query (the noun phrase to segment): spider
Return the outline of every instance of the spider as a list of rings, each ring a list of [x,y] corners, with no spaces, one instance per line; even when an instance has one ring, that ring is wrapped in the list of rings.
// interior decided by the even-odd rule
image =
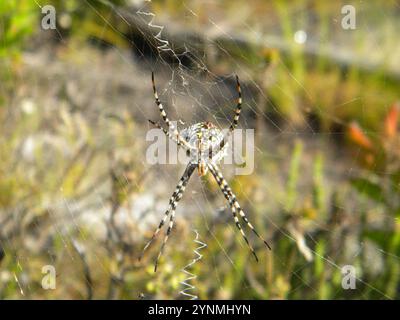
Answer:
[[[242,102],[242,98],[241,89],[238,77],[236,75],[236,86],[238,94],[237,103],[233,120],[225,137],[218,128],[210,122],[201,122],[188,127],[180,132],[168,118],[165,110],[158,96],[154,79],[154,74],[152,71],[152,84],[154,97],[162,118],[169,131],[156,122],[149,120],[151,124],[162,130],[167,137],[176,142],[178,146],[184,148],[190,159],[186,168],[169,201],[168,207],[157,228],[150,239],[145,246],[138,260],[140,260],[166,222],[169,216],[169,225],[159,252],[155,262],[154,272],[157,271],[158,262],[163,253],[164,249],[174,225],[175,211],[179,202],[182,197],[188,182],[193,172],[197,168],[199,176],[204,176],[209,170],[217,183],[224,196],[229,203],[236,226],[256,260],[258,263],[258,258],[243,229],[238,217],[238,214],[244,222],[261,241],[271,250],[270,245],[260,235],[249,221],[246,215],[243,211],[230,187],[220,171],[218,164],[222,158],[226,155],[227,147],[227,140],[229,136],[238,125]]]

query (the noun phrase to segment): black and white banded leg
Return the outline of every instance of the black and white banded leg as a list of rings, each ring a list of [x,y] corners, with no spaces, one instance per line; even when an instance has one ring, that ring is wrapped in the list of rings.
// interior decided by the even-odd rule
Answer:
[[[243,220],[257,237],[262,240],[267,247],[271,250],[271,248],[267,241],[258,233],[254,227],[249,221],[245,214],[241,208],[236,198],[228,184],[224,178],[218,166],[214,164],[210,164],[210,165],[213,169],[220,180],[223,188],[224,188],[232,200],[236,209],[240,212],[239,213]]]
[[[215,164],[209,163],[209,169],[212,174],[216,180],[219,186],[225,197],[229,203],[232,211],[234,215],[236,224],[246,242],[249,246],[254,256],[258,259],[253,249],[249,244],[249,242],[241,227],[238,223],[237,218],[236,211],[238,211],[241,217],[246,224],[258,238],[262,240],[267,247],[271,250],[270,246],[265,239],[263,239],[250,222],[241,208],[236,198],[228,184],[224,178],[220,170]]]
[[[151,244],[164,225],[169,215],[170,215],[170,220],[169,225],[160,250],[155,263],[155,267],[154,271],[157,271],[158,262],[164,250],[164,248],[168,240],[169,236],[174,224],[175,212],[177,206],[182,197],[185,190],[187,184],[193,172],[197,165],[189,164],[186,168],[178,184],[169,201],[169,205],[164,215],[157,228],[153,234],[151,238],[145,246],[139,258],[139,260],[141,259],[147,249]]]
[[[242,97],[241,88],[238,76],[236,74],[236,81],[238,97],[237,100],[237,105],[235,109],[235,113],[234,118],[229,128],[229,130],[220,143],[219,150],[221,150],[224,146],[226,144],[227,140],[235,128],[237,127],[241,111],[242,103]]]
[[[152,82],[153,90],[155,101],[159,109],[161,116],[163,120],[167,125],[169,129],[180,143],[181,144],[185,146],[186,148],[190,149],[190,145],[184,140],[177,129],[169,119],[167,116],[166,112],[160,100],[159,99],[158,93],[156,89],[154,77],[154,73],[152,71]]]
[[[242,97],[241,88],[238,76],[236,75],[237,90],[238,94],[237,105],[235,110],[235,114],[233,122],[232,122],[230,127],[229,130],[231,132],[237,127],[241,111],[242,101]]]
[[[219,186],[225,197],[229,203],[232,213],[236,226],[240,232],[247,245],[255,258],[257,262],[259,261],[254,249],[250,243],[241,225],[237,216],[236,207],[235,209],[234,203],[226,189],[222,187],[222,180],[221,180],[213,167],[209,166],[209,169],[212,174],[216,180]]]
[[[178,146],[182,146],[182,143],[174,137],[164,128],[157,122],[151,121],[153,120],[148,120],[149,122],[157,128],[163,131],[164,134],[178,145]],[[184,145],[185,149],[187,148]]]

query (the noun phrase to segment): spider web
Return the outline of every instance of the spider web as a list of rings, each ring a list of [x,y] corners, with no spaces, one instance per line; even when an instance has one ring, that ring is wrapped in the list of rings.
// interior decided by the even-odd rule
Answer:
[[[88,6],[104,24],[104,30],[111,29],[128,43],[130,48],[126,50],[115,47],[108,49],[125,70],[119,79],[112,78],[108,81],[127,81],[131,100],[128,109],[140,129],[135,131],[134,143],[141,140],[142,154],[138,153],[136,166],[143,166],[151,176],[129,205],[121,207],[117,218],[124,222],[137,224],[143,233],[133,239],[144,238],[144,230],[151,230],[161,218],[169,199],[184,169],[183,165],[148,165],[145,158],[146,132],[150,127],[146,119],[160,119],[153,101],[150,79],[151,70],[155,72],[158,92],[170,119],[186,122],[181,128],[202,121],[209,120],[221,128],[228,127],[233,116],[236,96],[234,77],[238,73],[242,84],[244,104],[240,123],[241,128],[256,128],[255,175],[259,175],[257,200],[253,200],[254,192],[233,175],[234,165],[221,166],[225,176],[240,192],[239,202],[244,201],[242,206],[257,229],[257,222],[267,224],[263,234],[268,240],[273,234],[272,247],[279,246],[279,239],[287,240],[297,252],[296,268],[290,275],[298,281],[298,287],[291,288],[289,293],[305,289],[313,291],[318,298],[320,289],[309,279],[303,279],[299,272],[310,267],[319,259],[335,270],[341,270],[344,262],[314,249],[319,239],[311,232],[288,229],[280,217],[287,205],[284,193],[295,142],[301,140],[304,148],[300,165],[303,170],[296,189],[309,186],[312,166],[306,165],[322,152],[325,160],[324,175],[342,183],[346,177],[352,176],[356,160],[336,166],[337,150],[332,150],[331,143],[337,137],[344,136],[347,123],[330,111],[321,108],[309,88],[296,77],[284,59],[278,58],[277,63],[294,82],[307,99],[305,104],[312,105],[320,116],[329,120],[340,129],[336,132],[316,128],[310,123],[306,107],[299,106],[297,124],[278,108],[268,94],[268,84],[273,82],[273,70],[266,65],[266,90],[257,82],[258,72],[247,52],[248,45],[285,48],[285,44],[280,42],[276,18],[262,23],[259,16],[250,21],[240,18],[236,21],[226,21],[222,6],[216,1],[209,1],[203,6],[193,1],[182,1],[179,16],[159,9],[160,3],[134,1],[131,10],[118,6],[106,0],[98,0],[109,9],[109,14],[119,17],[120,24],[115,25],[108,16],[98,11],[91,1],[83,1],[81,6]],[[203,270],[223,289],[225,285],[221,279],[227,263],[241,281],[241,296],[251,296],[255,286],[240,274],[242,270],[221,236],[211,224],[221,219],[235,246],[246,252],[248,248],[240,237],[222,194],[218,197],[210,197],[209,183],[193,175],[186,191],[176,210],[177,225],[186,224],[198,230],[200,239],[207,244],[215,243],[224,259],[213,257],[214,265],[204,265],[204,260],[198,262],[197,277],[201,279]],[[85,248],[90,241],[100,246],[103,242],[80,225],[82,221],[88,224],[108,219],[110,209],[107,192],[101,182],[95,188],[89,205],[65,198],[60,190],[61,203],[53,203],[48,211],[53,221],[53,227],[64,245],[72,244],[78,255],[68,249],[63,259],[81,263],[88,295],[93,285],[91,277],[84,274],[88,260],[94,261],[106,275],[110,270],[101,257]],[[321,43],[327,46],[327,55],[332,48],[340,49],[342,44],[354,40],[354,35],[337,39],[318,38],[313,32],[305,6],[292,7],[289,17],[295,27],[293,31],[310,29],[307,50]],[[366,252],[366,243],[355,240],[354,254],[347,259],[350,266],[359,255],[371,253],[371,257],[393,256],[397,261],[400,256],[370,243]],[[164,254],[165,268],[161,267],[158,273],[163,272],[169,263],[180,269],[188,263],[174,262],[172,255],[179,235],[174,228]],[[365,280],[362,274],[357,277],[357,283],[366,286],[382,299],[392,299],[371,280]],[[101,103],[105,110],[93,110],[94,116],[115,115],[117,106],[104,106],[112,100]],[[287,269],[287,260],[274,253],[275,268]],[[79,232],[80,243],[69,233],[62,231],[65,222]],[[182,243],[177,253],[183,254],[194,250],[189,240]],[[367,21],[361,17],[356,30],[369,32],[371,28]],[[130,177],[123,174],[125,180],[121,190],[126,194],[133,183]],[[325,228],[323,221],[315,220],[310,223],[330,235],[333,231]],[[358,216],[365,210],[354,205],[349,208],[334,208],[349,210]],[[337,110],[362,98],[354,96],[337,106]],[[337,56],[349,64],[354,63],[343,49]],[[145,287],[131,289],[135,292],[141,292],[146,297],[152,294]],[[34,289],[22,288],[19,277],[14,273],[16,282],[24,294]],[[135,30],[133,39],[123,32],[126,28]],[[262,250],[254,236],[250,238],[260,254]],[[26,257],[18,257],[18,265],[23,270]],[[345,290],[340,290],[332,296],[343,299]],[[307,194],[300,194],[295,203],[306,200]],[[359,4],[358,18],[367,9]],[[279,88],[284,95],[292,96],[285,87]],[[388,9],[380,8],[382,16],[388,16]],[[332,193],[333,185],[326,185],[326,193]],[[262,30],[271,30],[266,38],[262,36]],[[61,218],[57,211],[68,212]],[[271,111],[259,106],[263,102]],[[268,161],[267,170],[261,162]],[[158,244],[151,255],[156,255]],[[80,291],[83,299],[88,296]],[[133,59],[128,50],[133,50]],[[248,264],[257,264],[249,259]],[[82,214],[86,210],[93,214]],[[199,292],[200,297],[208,298]]]

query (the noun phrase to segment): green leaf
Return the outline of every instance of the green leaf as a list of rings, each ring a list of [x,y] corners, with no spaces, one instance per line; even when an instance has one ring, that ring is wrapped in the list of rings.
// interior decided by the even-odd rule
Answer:
[[[300,140],[296,140],[291,159],[288,180],[286,190],[287,195],[285,209],[290,212],[294,208],[297,195],[297,184],[299,179],[300,167],[301,158],[303,149],[303,145]]]
[[[351,180],[351,183],[354,188],[361,194],[371,199],[380,203],[386,203],[383,191],[380,185],[365,178],[356,178]]]

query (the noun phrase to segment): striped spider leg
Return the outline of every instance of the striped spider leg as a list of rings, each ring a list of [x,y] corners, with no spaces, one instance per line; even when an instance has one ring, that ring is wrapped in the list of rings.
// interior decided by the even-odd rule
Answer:
[[[151,121],[153,120],[148,120],[149,122],[157,128],[163,131],[164,134],[173,141],[179,146],[183,146],[181,142],[170,134],[170,133],[157,122]]]
[[[163,252],[171,231],[174,225],[175,211],[178,204],[183,195],[185,189],[191,175],[196,167],[194,164],[189,163],[176,188],[169,201],[169,205],[158,227],[153,234],[151,238],[145,246],[139,258],[140,261],[146,251],[162,228],[169,216],[170,216],[170,222],[163,242],[155,263],[154,271],[156,272],[159,260]],[[152,71],[152,84],[155,101],[160,111],[161,116],[163,120],[168,126],[169,130],[173,132],[172,136],[169,131],[164,128],[157,122],[151,120],[147,120],[154,126],[163,131],[164,134],[178,145],[188,151],[192,148],[182,137],[177,129],[169,120],[162,104],[159,99],[154,80],[154,74]]]
[[[152,72],[152,84],[155,101],[159,109],[161,116],[163,120],[167,125],[170,131],[172,132],[176,139],[180,143],[177,145],[181,145],[185,146],[185,148],[189,149],[192,147],[183,139],[178,130],[169,119],[161,102],[159,99],[158,93],[156,89],[154,77],[154,72]],[[167,132],[163,129],[162,129],[160,125],[151,121],[149,121],[159,127],[166,133]],[[167,136],[170,137],[169,133]]]
[[[258,258],[245,233],[241,225],[237,216],[237,211],[245,223],[259,239],[261,239],[267,247],[271,250],[270,246],[265,239],[264,240],[249,221],[239,204],[235,196],[232,191],[227,182],[224,178],[218,166],[210,162],[208,165],[209,169],[229,204],[237,227],[249,248],[257,261],[258,261]]]
[[[232,123],[231,124],[227,133],[223,138],[220,143],[219,147],[217,151],[223,149],[227,142],[227,140],[234,130],[237,127],[241,111],[242,101],[242,97],[241,88],[238,76],[236,74],[236,87],[238,95],[237,101],[237,105],[235,109],[235,115]]]
[[[193,172],[196,167],[196,165],[189,163],[177,186],[169,201],[169,205],[164,215],[164,216],[160,222],[158,227],[153,234],[151,238],[145,246],[139,259],[140,260],[148,247],[149,247],[165,223],[170,214],[170,219],[168,228],[166,233],[160,250],[155,263],[154,272],[158,271],[157,270],[158,262],[164,250],[164,248],[168,240],[169,236],[174,224],[175,212],[178,204],[182,197],[185,190],[187,184]]]

